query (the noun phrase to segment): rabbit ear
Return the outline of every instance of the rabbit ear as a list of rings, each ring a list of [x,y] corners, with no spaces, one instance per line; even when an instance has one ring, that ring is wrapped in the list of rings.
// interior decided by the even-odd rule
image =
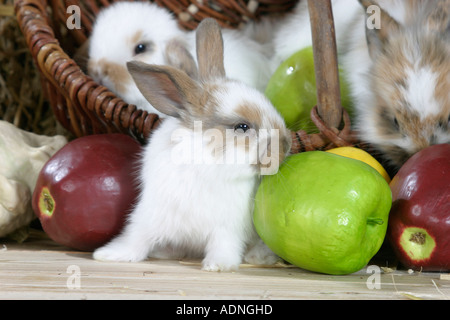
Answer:
[[[380,28],[366,26],[366,39],[369,49],[369,54],[373,60],[378,54],[384,50],[384,47],[388,40],[390,35],[394,34],[399,31],[401,27],[387,12],[380,8],[377,4],[370,0],[359,0],[359,1],[365,9],[367,19],[372,14],[370,8],[372,6],[376,6],[377,10],[379,10],[379,17],[375,17],[380,19]]]
[[[137,86],[146,99],[159,111],[170,116],[181,117],[187,113],[189,114],[196,111],[192,109],[197,109],[201,108],[201,89],[197,82],[188,76],[184,71],[168,66],[151,65],[138,61],[127,62],[127,67]]]
[[[428,27],[431,31],[440,33],[449,37],[450,29],[450,0],[438,0],[435,2],[430,0],[430,5],[432,5],[432,9],[428,17],[427,22]]]
[[[165,57],[167,64],[181,70],[186,71],[187,75],[194,79],[198,79],[198,71],[196,63],[194,59],[191,54],[187,48],[187,44],[180,39],[172,39],[167,43],[165,53]]]
[[[208,80],[216,78],[225,78],[223,41],[220,27],[214,19],[210,18],[204,18],[197,28],[196,33],[196,39],[197,57],[199,68],[199,72],[201,80]]]

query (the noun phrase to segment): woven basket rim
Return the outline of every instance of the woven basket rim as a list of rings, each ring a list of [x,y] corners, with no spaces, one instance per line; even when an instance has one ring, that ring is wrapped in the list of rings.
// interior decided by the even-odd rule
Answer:
[[[34,60],[41,74],[48,83],[63,96],[68,106],[68,118],[55,106],[55,102],[51,103],[57,118],[64,127],[79,137],[90,133],[119,132],[130,134],[139,141],[144,141],[160,121],[158,115],[139,109],[134,104],[129,104],[105,87],[95,82],[89,75],[85,74],[78,64],[65,52],[50,25],[46,7],[51,3],[46,0],[17,0],[14,4],[18,21]],[[106,119],[105,114],[112,118]]]
[[[62,125],[77,136],[89,134],[113,132],[120,132],[128,134],[144,143],[152,131],[161,123],[158,115],[139,109],[134,105],[127,103],[105,87],[97,83],[81,69],[79,65],[64,51],[51,26],[51,21],[47,7],[63,0],[15,0],[15,10],[19,25],[39,69],[44,78],[49,91],[56,90],[59,96],[49,98],[55,114]],[[341,130],[330,130],[320,122],[320,117],[316,117],[318,128],[322,130],[319,134],[309,135],[304,132],[292,132],[294,153],[299,152],[355,144],[355,139],[347,123],[345,128]],[[95,0],[103,5],[109,5],[108,0]],[[76,3],[76,0],[66,0],[68,4]],[[83,35],[78,33],[77,37],[83,41]],[[62,105],[66,104],[67,111],[65,114]],[[155,0],[155,2],[162,1],[172,1],[170,0]],[[328,5],[331,12],[331,0]],[[345,113],[341,118],[345,120]],[[181,0],[185,3],[190,0]],[[339,104],[339,110],[343,110]],[[274,0],[264,0],[270,2]]]

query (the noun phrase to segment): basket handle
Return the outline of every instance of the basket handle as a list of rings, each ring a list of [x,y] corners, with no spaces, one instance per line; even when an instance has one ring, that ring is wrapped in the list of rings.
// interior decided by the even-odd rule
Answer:
[[[346,111],[342,108],[341,103],[339,76],[334,21],[331,0],[308,0],[308,7],[310,18],[312,37],[315,73],[316,77],[317,99],[317,105],[311,110],[311,119],[320,131],[320,133],[314,134],[307,134],[303,129],[296,132],[292,132],[292,144],[291,153],[294,153],[317,150],[325,150],[337,147],[347,146],[351,146],[359,144],[357,140],[356,135],[351,129],[350,119]],[[340,127],[343,121],[343,128]]]
[[[331,0],[308,0],[308,7],[310,18],[312,34],[313,44],[314,62],[316,77],[318,112],[320,116],[328,127],[339,128],[342,118],[342,111],[338,68],[337,55],[337,49],[335,37],[335,32]]]

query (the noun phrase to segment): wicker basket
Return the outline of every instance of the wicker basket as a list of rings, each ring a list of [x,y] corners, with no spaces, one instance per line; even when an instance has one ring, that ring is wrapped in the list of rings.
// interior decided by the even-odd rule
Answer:
[[[42,75],[42,86],[58,121],[68,130],[78,137],[91,134],[117,132],[128,134],[143,143],[160,121],[157,115],[151,114],[125,102],[87,76],[72,58],[77,48],[81,47],[88,37],[95,17],[101,7],[109,5],[111,1],[105,0],[15,0],[15,9],[19,24],[34,59]],[[318,88],[318,107],[313,109],[312,118],[320,130],[319,134],[309,135],[301,131],[293,133],[293,153],[353,144],[352,134],[349,121],[344,113],[345,127],[339,131],[342,115],[340,103],[333,21],[330,0],[314,1],[309,0],[314,39],[327,39],[327,41],[314,41],[314,47]],[[187,29],[194,29],[204,17],[214,17],[222,26],[234,28],[252,19],[258,19],[261,15],[284,13],[291,9],[298,0],[219,0],[215,1],[187,0],[155,0],[155,2],[171,10],[178,16],[179,23]],[[66,23],[68,16],[65,9],[71,5],[78,5],[81,10],[81,29],[68,30]]]

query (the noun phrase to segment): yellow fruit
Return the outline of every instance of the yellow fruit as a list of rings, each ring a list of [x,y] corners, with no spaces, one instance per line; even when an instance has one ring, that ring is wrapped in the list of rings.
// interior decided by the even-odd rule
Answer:
[[[371,166],[379,172],[389,184],[391,180],[388,174],[381,164],[367,152],[361,149],[353,147],[340,147],[336,148],[326,151],[328,152],[346,157],[351,158],[362,161]]]

